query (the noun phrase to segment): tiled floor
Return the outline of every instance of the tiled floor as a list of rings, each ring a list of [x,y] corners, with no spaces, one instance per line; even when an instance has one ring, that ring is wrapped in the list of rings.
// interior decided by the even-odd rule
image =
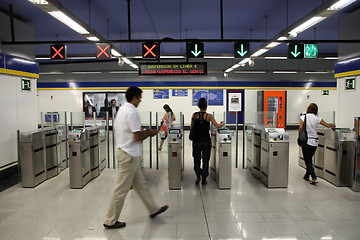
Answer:
[[[296,131],[291,131],[289,187],[285,189],[268,189],[246,169],[232,169],[232,190],[218,190],[214,181],[210,179],[207,186],[195,186],[190,147],[190,143],[186,143],[186,155],[183,190],[168,191],[167,170],[146,169],[145,173],[150,189],[159,205],[169,204],[169,210],[155,219],[150,219],[146,210],[136,193],[130,191],[120,219],[128,224],[125,228],[116,230],[105,230],[102,225],[117,174],[115,169],[105,169],[99,177],[80,190],[69,189],[69,174],[67,169],[56,177],[41,184],[33,189],[25,189],[19,184],[0,193],[0,240],[63,240],[67,239],[90,240],[112,239],[110,240],[167,239],[201,240],[210,239],[263,239],[301,240],[318,239],[326,240],[335,239],[360,239],[360,193],[355,193],[347,188],[338,188],[321,179],[317,186],[313,186],[301,179],[304,171],[297,163],[298,149],[295,143]],[[162,155],[166,155],[167,151],[163,148]]]

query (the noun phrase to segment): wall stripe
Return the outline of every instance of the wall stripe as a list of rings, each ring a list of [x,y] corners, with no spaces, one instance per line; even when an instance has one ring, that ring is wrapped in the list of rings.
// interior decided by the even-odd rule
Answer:
[[[350,59],[342,61],[341,61],[335,64],[335,75],[334,73],[335,78],[351,76],[358,75],[360,75],[360,58],[352,58],[354,59]]]
[[[34,78],[39,78],[39,65],[37,62],[28,60],[13,56],[6,55],[4,54],[0,54],[0,73],[2,73],[12,75],[22,76]]]
[[[340,73],[334,75],[336,79],[337,78],[338,78],[350,76],[360,75],[360,70],[354,70],[356,71],[352,71]]]

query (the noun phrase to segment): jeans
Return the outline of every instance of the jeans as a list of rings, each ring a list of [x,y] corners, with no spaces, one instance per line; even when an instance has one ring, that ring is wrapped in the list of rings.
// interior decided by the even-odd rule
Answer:
[[[211,144],[210,140],[205,142],[193,142],[193,150],[194,166],[194,170],[197,177],[199,180],[201,176],[203,180],[204,181],[209,174],[209,164],[211,148]],[[201,164],[201,158],[202,160],[202,170],[200,166]]]
[[[316,174],[315,174],[312,162],[312,159],[314,155],[317,148],[318,147],[307,145],[309,144],[305,144],[302,148],[304,159],[306,166],[306,172],[304,176],[305,179],[308,179],[310,175],[312,179],[313,180],[317,179]]]

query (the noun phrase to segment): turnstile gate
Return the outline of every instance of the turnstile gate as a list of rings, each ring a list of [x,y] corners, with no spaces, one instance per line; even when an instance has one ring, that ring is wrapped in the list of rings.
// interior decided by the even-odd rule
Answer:
[[[324,165],[324,179],[328,181],[336,186],[352,186],[354,166],[354,161],[356,141],[355,133],[348,128],[338,128],[334,129],[329,129],[325,130],[325,142]]]
[[[317,129],[318,141],[318,146],[315,153],[314,160],[314,170],[317,177],[324,178],[324,157],[325,139],[325,131],[326,129],[321,127]]]
[[[90,140],[89,131],[86,129],[79,130],[74,130],[69,133],[69,161],[70,183],[70,188],[82,188],[91,180],[90,169]]]
[[[358,192],[360,191],[360,117],[355,117],[354,120],[354,129],[356,140],[356,150],[354,166],[353,178],[352,189],[353,191]]]
[[[90,143],[90,171],[91,179],[93,179],[100,175],[99,160],[99,128],[95,127],[90,127],[86,129],[89,131]]]
[[[59,144],[58,151],[59,149],[59,154],[58,154],[60,166],[59,165],[59,170],[61,171],[68,167],[67,150],[67,134],[66,127],[64,126],[60,126],[60,125],[55,127],[57,131],[57,135]]]
[[[266,128],[262,131],[261,136],[261,179],[264,184],[269,188],[280,188],[289,186],[288,185],[289,155],[289,137],[288,133],[281,128]]]
[[[212,141],[215,146],[212,145],[213,153],[213,157],[211,157],[210,167],[210,176],[215,180],[217,184],[219,189],[230,189],[231,187],[232,168],[231,157],[231,131],[225,128],[220,128],[212,131],[212,139],[216,139],[215,143]]]
[[[171,127],[168,131],[168,171],[169,189],[172,190],[177,190],[181,189],[182,181],[182,161],[183,158],[182,153],[182,136],[181,129],[178,127]]]
[[[260,170],[261,152],[261,130],[258,128],[254,128],[253,131],[252,136],[253,150],[253,167],[252,172],[253,176],[259,179],[261,178]]]
[[[20,132],[20,161],[22,184],[23,187],[34,187],[42,182],[46,180],[46,165],[45,138],[45,133],[42,131],[31,131],[27,132]]]
[[[99,147],[99,166],[101,172],[106,166],[107,165],[106,160],[106,131],[104,129],[100,129],[99,132],[99,140],[100,138]]]
[[[252,126],[247,126],[247,130],[245,131],[246,135],[246,168],[252,171],[253,167],[253,147],[254,147],[252,142],[253,128]]]
[[[48,179],[53,177],[59,174],[60,170],[60,164],[59,160],[60,160],[59,154],[60,154],[59,144],[59,140],[57,134],[58,134],[57,129],[51,127],[47,127],[42,130],[45,132],[46,158],[46,178]]]

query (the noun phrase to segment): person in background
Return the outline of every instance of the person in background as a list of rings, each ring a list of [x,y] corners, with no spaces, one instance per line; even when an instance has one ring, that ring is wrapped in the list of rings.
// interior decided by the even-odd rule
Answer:
[[[115,99],[113,99],[112,98],[111,103],[109,110],[109,117],[112,118],[114,112],[114,118],[115,118],[117,113],[119,109],[118,105],[117,107],[116,104],[117,103]]]
[[[318,144],[318,139],[317,130],[318,124],[322,125],[329,128],[334,128],[336,124],[330,124],[326,123],[323,119],[317,116],[318,110],[318,106],[314,103],[310,103],[307,108],[306,113],[300,117],[299,136],[303,127],[306,127],[307,134],[308,139],[306,145],[302,146],[302,150],[306,167],[306,172],[303,178],[304,180],[309,181],[309,177],[311,176],[311,180],[310,184],[316,184],[316,180],[317,178],[313,166],[312,159],[316,151]],[[306,126],[304,124],[306,114]]]
[[[217,128],[219,128],[225,125],[224,121],[217,123],[213,115],[206,112],[207,108],[207,102],[205,98],[200,98],[198,104],[200,111],[193,113],[191,120],[191,124],[190,129],[194,123],[195,124],[194,128],[193,145],[194,170],[197,178],[196,179],[195,184],[199,184],[200,180],[202,180],[202,184],[207,184],[206,178],[209,174],[209,164],[211,148],[211,140],[209,132],[210,122]],[[200,167],[201,163],[202,158],[202,168]]]
[[[164,142],[167,137],[167,132],[170,126],[171,127],[173,125],[173,121],[176,121],[175,115],[172,110],[168,104],[164,104],[166,105],[163,105],[163,110],[164,108],[165,113],[162,119],[162,122],[160,130],[165,132],[161,137],[160,146],[159,144],[158,150],[161,151]],[[171,119],[170,117],[171,114]]]
[[[127,223],[118,221],[124,204],[125,199],[131,187],[136,191],[148,210],[151,218],[153,218],[167,210],[169,206],[165,205],[159,208],[155,202],[150,192],[140,166],[141,158],[141,141],[149,137],[155,136],[159,131],[155,129],[150,129],[142,130],[140,118],[137,108],[141,101],[142,95],[142,91],[139,87],[132,86],[127,89],[126,94],[127,101],[119,110],[119,116],[115,118],[114,127],[117,152],[116,154],[118,162],[118,176],[109,206],[105,221],[103,226],[108,229],[112,229],[125,227]]]
[[[109,105],[108,101],[106,98],[104,101],[104,106],[100,108],[100,111],[98,117],[101,118],[106,119],[106,112],[108,112],[110,108]],[[109,117],[111,117],[110,114]]]
[[[93,113],[95,113],[96,116],[96,109],[91,102],[92,101],[87,100],[87,105],[84,110],[85,110],[85,117],[87,118],[91,118],[93,117]]]

